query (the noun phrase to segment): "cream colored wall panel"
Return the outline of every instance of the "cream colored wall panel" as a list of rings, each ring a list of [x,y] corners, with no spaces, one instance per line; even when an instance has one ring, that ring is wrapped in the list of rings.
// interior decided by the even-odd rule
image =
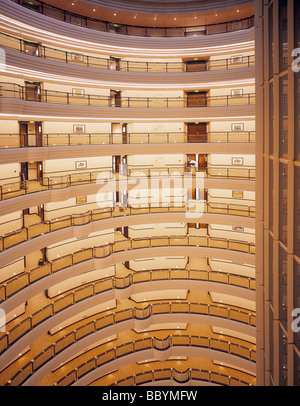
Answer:
[[[220,166],[225,166],[230,167],[234,169],[235,168],[253,167],[254,169],[255,163],[255,155],[245,155],[245,156],[242,154],[238,155],[234,155],[210,154],[207,159],[208,167],[209,165]],[[236,158],[242,158],[242,163],[238,165],[238,164],[234,165],[235,159]]]
[[[127,159],[127,164],[128,168],[135,167],[139,168],[146,167],[158,167],[156,168],[165,167],[170,167],[183,166],[186,160],[186,156],[182,154],[178,154],[166,155],[158,154],[156,155],[144,155],[140,156],[136,155],[130,156]]]
[[[144,302],[149,302],[163,300],[177,300],[175,299],[182,300],[186,300],[187,298],[188,293],[187,291],[182,289],[174,290],[169,289],[167,290],[158,292],[158,291],[143,293],[131,295],[131,299],[135,302],[139,303]]]
[[[19,305],[12,311],[5,314],[6,323],[9,323],[11,321],[15,318],[25,313],[26,309],[26,306],[25,301],[23,304]]]
[[[69,290],[77,287],[83,285],[111,276],[115,275],[115,270],[114,266],[112,266],[102,269],[98,269],[94,271],[88,272],[78,276],[70,278],[63,282],[53,286],[47,289],[47,297],[52,298]]]
[[[237,121],[231,122],[225,121],[221,122],[217,121],[211,121],[209,125],[210,131],[213,132],[221,132],[228,131],[228,132],[232,131],[232,125],[235,124],[243,124],[244,128],[244,131],[255,131],[255,120],[240,120],[242,121]]]
[[[235,306],[253,311],[255,311],[256,307],[256,305],[255,301],[251,301],[246,299],[234,297],[235,296],[230,296],[226,294],[214,292],[209,292],[211,297],[212,301],[216,303],[223,303],[228,305]]]
[[[178,235],[182,236],[187,234],[187,225],[184,223],[161,223],[159,224],[138,225],[130,226],[128,229],[128,233],[130,238],[149,238],[153,237]]]
[[[47,252],[48,260],[52,260],[56,258],[61,257],[80,250],[86,248],[97,246],[105,245],[107,243],[113,242],[115,237],[113,230],[104,230],[106,231],[92,233],[87,237],[68,239],[70,240],[61,241],[55,244],[47,246]]]
[[[74,122],[73,123],[67,122],[60,122],[62,121],[57,122],[47,121],[43,122],[43,126],[44,132],[45,134],[52,133],[73,133],[74,131],[74,125],[85,125],[85,133],[110,133],[111,129],[110,123],[105,123],[101,122],[89,123],[91,122],[86,123],[78,122],[74,120]]]
[[[247,341],[254,343],[256,343],[256,338],[252,336],[239,333],[233,330],[221,328],[213,326],[212,327],[211,326],[212,330],[215,334],[221,334],[227,336],[239,338],[239,339]]]
[[[250,243],[255,243],[255,230],[253,229],[245,228],[241,226],[231,226],[217,225],[213,224],[212,226],[211,224],[208,230],[208,234],[212,237],[218,238],[222,238],[234,240],[252,242]]]
[[[208,261],[210,266],[213,271],[239,275],[244,276],[246,276],[250,278],[255,278],[255,267],[241,263],[237,263],[229,261],[221,260],[223,261],[212,258],[209,258]]]
[[[50,220],[58,218],[63,216],[76,215],[87,213],[89,211],[96,210],[104,206],[108,201],[112,208],[113,206],[113,193],[109,193],[105,195],[90,195],[84,196],[86,199],[86,203],[81,203],[81,199],[72,198],[65,201],[59,202],[53,202],[45,204],[45,220]],[[100,200],[102,196],[104,198]]]
[[[24,271],[24,258],[20,258],[5,266],[0,268],[0,282],[6,281],[7,280],[15,276],[16,275],[22,274]]]
[[[72,317],[70,317],[66,320],[55,327],[50,329],[50,334],[54,334],[65,327],[73,324],[88,317],[104,311],[108,309],[114,309],[116,306],[116,300],[112,300],[107,302],[99,304],[96,306],[92,307],[87,310],[83,312],[78,313]]]
[[[20,164],[18,163],[11,163],[4,165],[0,165],[0,185],[12,183],[20,180]]]
[[[81,173],[95,171],[101,171],[106,169],[111,170],[112,166],[112,158],[109,156],[105,157],[84,157],[79,160],[72,158],[68,158],[56,160],[47,160],[43,162],[44,175],[45,177],[50,176],[62,176],[67,175],[73,172]]]
[[[0,235],[3,235],[10,232],[18,229],[22,227],[22,213],[23,212],[19,211],[17,212],[11,213],[0,217]]]
[[[187,264],[187,257],[181,257],[177,256],[173,257],[169,257],[161,257],[145,258],[137,260],[133,260],[129,261],[129,266],[131,270],[138,271],[158,269],[177,269],[175,268],[184,269]]]

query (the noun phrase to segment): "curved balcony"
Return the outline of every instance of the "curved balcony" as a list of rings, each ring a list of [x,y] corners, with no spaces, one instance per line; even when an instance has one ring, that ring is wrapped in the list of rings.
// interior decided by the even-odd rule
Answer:
[[[198,57],[201,55],[220,55],[224,54],[224,48],[231,53],[249,51],[253,52],[254,48],[254,28],[230,32],[225,35],[207,35],[201,36],[201,42],[199,45],[199,37],[195,36],[185,37],[165,37],[161,38],[157,37],[148,37],[121,35],[93,30],[85,29],[77,25],[67,24],[63,21],[48,18],[42,15],[15,4],[10,0],[2,0],[0,7],[1,14],[0,19],[2,23],[2,30],[16,36],[20,35],[20,26],[22,26],[22,35],[31,41],[44,43],[65,48],[71,48],[81,53],[83,48],[87,52],[98,53],[100,46],[102,54],[111,55],[125,56],[154,57]]]
[[[121,345],[104,352],[100,353],[69,372],[54,385],[60,386],[69,386],[74,384],[81,385],[80,380],[83,376],[107,363],[111,362],[129,354],[142,351],[141,357],[145,350],[154,349],[165,351],[171,347],[180,347],[184,352],[189,353],[190,347],[202,348],[224,352],[228,354],[232,354],[233,358],[237,356],[254,363],[256,358],[256,354],[255,350],[250,349],[245,346],[233,343],[229,343],[224,340],[209,337],[180,335],[170,335],[161,340],[154,337],[142,339],[136,341],[125,343]],[[173,379],[179,383],[183,383],[188,381],[193,378],[188,371],[181,372],[177,371],[173,375]],[[233,384],[234,381],[230,382],[228,375],[227,377],[228,383]],[[146,383],[149,376],[142,383]],[[207,381],[213,381],[208,378]],[[119,380],[118,384],[122,383]],[[123,385],[126,382],[122,381]],[[135,382],[139,380],[137,378]],[[127,379],[127,384],[129,383]]]
[[[97,247],[86,248],[50,261],[41,261],[40,265],[33,269],[26,269],[25,273],[15,276],[1,286],[0,291],[0,300],[4,301],[25,287],[30,285],[47,276],[56,274],[55,278],[59,278],[58,271],[62,271],[63,275],[65,270],[78,264],[84,264],[91,260],[109,258],[115,263],[118,261],[117,253],[124,254],[140,252],[141,255],[147,256],[147,252],[151,253],[151,249],[155,251],[160,247],[167,248],[177,248],[179,253],[180,248],[186,247],[193,248],[207,247],[207,255],[213,256],[218,254],[213,249],[228,250],[242,254],[247,254],[253,256],[255,253],[255,244],[243,241],[221,238],[211,237],[207,235],[201,236],[185,235],[187,236],[160,237],[131,239],[127,239],[110,243]],[[2,253],[3,262],[3,266],[7,265],[15,259],[8,256],[6,261]],[[20,253],[16,251],[16,256],[20,258]],[[37,244],[33,249],[38,249],[40,248]],[[248,263],[247,256],[245,262]],[[42,242],[40,246],[44,246]],[[25,254],[23,249],[22,253]]]
[[[0,82],[0,98],[16,99],[33,102],[70,105],[79,106],[98,107],[121,108],[164,108],[192,108],[246,106],[255,105],[255,93],[243,94],[239,96],[226,95],[218,96],[208,96],[203,100],[196,101],[191,100],[187,97],[157,97],[153,98],[149,97],[122,97],[116,101],[109,96],[85,94],[79,96],[72,93],[57,91],[42,89],[35,95],[25,87],[14,83]]]
[[[147,385],[149,386],[155,383],[158,387],[163,380],[163,385],[169,386],[169,382],[173,380],[177,383],[181,384],[186,382],[190,382],[195,385],[199,382],[205,382],[216,385],[235,386],[252,386],[253,384],[253,377],[249,375],[248,380],[243,380],[236,377],[232,376],[232,370],[228,370],[228,374],[220,373],[216,371],[207,370],[203,369],[191,368],[181,371],[175,368],[162,368],[158,369],[153,369],[149,371],[138,373],[119,380],[110,385],[113,386],[132,386]],[[69,385],[68,381],[65,376],[61,381],[56,384],[61,385],[59,384]],[[74,372],[73,376],[70,374],[69,378],[72,383],[76,376]]]
[[[198,282],[206,282],[199,284],[199,288],[205,288],[209,290],[218,291],[217,284],[226,285],[246,289],[249,291],[255,291],[255,279],[251,277],[219,271],[192,269],[177,269],[158,269],[142,271],[135,271],[128,269],[128,275],[123,277],[118,276],[106,277],[100,280],[89,283],[74,289],[63,297],[58,297],[59,307],[59,311],[82,300],[82,299],[115,289],[125,289],[137,284],[141,284],[158,281],[164,286],[166,281],[171,282],[175,286],[174,281],[180,281],[181,287],[186,286],[188,289],[189,281],[193,284],[194,289],[198,287]],[[10,312],[12,308],[22,304],[23,300],[21,295],[15,296],[18,292],[22,292],[28,300],[36,293],[36,290],[26,288],[31,286],[36,282],[54,273],[41,272],[35,280],[34,277],[38,268],[35,268],[30,271],[26,270],[26,273],[10,279],[6,281],[0,288],[1,295],[0,300],[6,312]],[[53,302],[38,311],[35,315],[31,317],[30,326],[36,326],[35,317],[40,320],[44,320],[50,314],[56,314],[57,304]],[[14,301],[3,302],[12,297],[14,295]],[[54,284],[49,282],[48,289]],[[6,344],[10,345],[9,339]],[[56,272],[61,269],[56,269]],[[40,287],[41,290],[45,288]]]
[[[118,24],[110,22],[79,15],[50,5],[39,0],[36,0],[29,2],[22,0],[12,0],[13,2],[21,5],[34,11],[42,14],[46,16],[78,26],[94,30],[118,34],[135,36],[158,37],[190,37],[217,34],[222,34],[241,30],[248,29],[254,26],[254,17],[252,16],[244,19],[217,24],[185,27],[147,27]]]
[[[197,303],[183,302],[169,303],[158,303],[150,304],[144,308],[139,308],[131,307],[109,314],[95,318],[91,321],[66,335],[48,347],[39,354],[18,372],[9,382],[10,385],[20,385],[31,376],[35,379],[34,374],[40,369],[42,369],[37,379],[41,379],[43,374],[45,374],[47,369],[68,359],[67,350],[73,345],[78,351],[85,346],[87,341],[95,342],[100,336],[107,337],[112,327],[115,332],[124,330],[128,324],[127,321],[137,321],[142,322],[149,319],[154,320],[160,316],[167,317],[169,321],[174,315],[178,323],[183,316],[185,321],[199,319],[200,323],[209,323],[213,321],[215,326],[219,324],[218,320],[226,320],[226,324],[228,328],[238,325],[245,325],[248,332],[252,331],[255,325],[255,316],[248,311],[238,310],[228,307],[220,305],[212,305]],[[19,340],[3,353],[1,357],[4,363],[7,364],[9,358],[14,356],[14,353],[20,352],[20,348],[27,345],[22,343],[27,336],[27,341],[44,333],[55,323],[56,316],[52,316],[47,320],[42,322],[39,326],[35,326],[32,330],[26,330],[27,325],[23,331],[22,340]],[[12,335],[17,332],[17,328],[16,331],[12,330]],[[48,364],[51,359],[53,361],[50,366]]]
[[[21,243],[46,234],[69,227],[80,226],[100,220],[118,218],[119,227],[124,224],[124,216],[128,217],[135,215],[139,216],[154,213],[164,213],[164,219],[167,221],[169,217],[166,213],[185,213],[189,211],[189,206],[179,206],[169,204],[163,207],[152,207],[149,203],[147,206],[140,207],[128,206],[126,207],[102,208],[91,210],[81,214],[73,214],[60,217],[50,220],[37,222],[6,234],[0,237],[0,252],[1,252]],[[206,202],[203,205],[203,213],[212,214],[224,214],[232,216],[239,216],[251,218],[255,218],[255,207],[251,206],[226,203]],[[206,217],[202,217],[201,222],[207,222]],[[147,217],[147,222],[151,222],[151,217]],[[241,225],[241,219],[238,219],[239,225]],[[115,228],[115,224],[112,224],[111,228]],[[223,222],[220,216],[219,223]],[[140,221],[145,221],[143,216]],[[179,215],[178,221],[182,218]],[[107,222],[106,223],[109,229],[110,228]]]
[[[117,63],[112,59],[96,56],[89,55],[72,51],[67,51],[29,41],[4,33],[0,33],[2,47],[30,56],[37,58],[37,63],[41,63],[41,59],[49,60],[79,67],[84,67],[104,70],[125,72],[148,73],[181,73],[185,72],[189,74],[208,71],[231,70],[253,67],[255,66],[255,55],[247,55],[228,58],[210,59],[196,67],[190,67],[184,62],[141,61],[125,60],[120,59]],[[14,59],[14,54],[6,56],[7,63],[13,63]],[[18,58],[18,66],[20,66],[20,58]],[[194,58],[197,60],[202,58]]]
[[[160,144],[181,144],[180,149],[184,146],[182,144],[189,143],[189,133],[185,132],[162,132],[158,133],[152,132],[136,132],[134,133],[127,133],[126,138],[126,143],[123,142],[123,133],[117,133],[46,133],[42,135],[42,145],[38,145],[34,142],[30,143],[24,137],[20,137],[19,133],[0,134],[0,148],[32,148],[68,146],[85,146],[122,145],[121,149],[126,148],[126,144],[136,145],[143,144],[159,144],[159,148],[164,146]],[[255,131],[216,131],[197,135],[197,142],[193,142],[193,146],[187,147],[193,149],[201,144],[243,144],[240,149],[250,148],[244,144],[255,144]],[[68,148],[68,154],[72,151]],[[57,147],[54,153],[57,154]],[[231,151],[234,146],[230,146]],[[210,147],[205,145],[206,149]]]
[[[124,174],[119,174],[113,173],[110,169],[91,172],[84,172],[61,176],[53,177],[45,177],[41,180],[18,181],[0,185],[0,200],[4,200],[28,194],[36,193],[47,190],[67,188],[78,185],[89,184],[98,184],[98,191],[105,182],[109,184],[110,181],[117,180],[121,183],[127,184],[127,180],[147,179],[156,178],[182,179],[189,174],[191,174],[191,182],[196,182],[198,173],[202,180],[207,178],[239,180],[244,180],[255,181],[255,168],[249,168],[219,167],[213,165],[202,171],[189,172],[183,167],[143,168],[128,169]],[[128,188],[122,190],[130,190],[130,184]]]

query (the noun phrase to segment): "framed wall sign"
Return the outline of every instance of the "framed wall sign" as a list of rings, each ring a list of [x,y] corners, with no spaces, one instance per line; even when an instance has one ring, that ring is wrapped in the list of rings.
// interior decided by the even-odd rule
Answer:
[[[87,167],[87,161],[75,161],[75,169],[86,169]]]
[[[84,89],[73,88],[72,91],[72,95],[75,96],[83,97],[85,94],[85,93]]]
[[[232,123],[231,128],[231,130],[236,132],[239,131],[243,131],[244,129],[244,124],[242,123]]]
[[[245,160],[241,157],[233,157],[232,160],[232,165],[243,165],[244,161]]]
[[[85,125],[78,124],[74,124],[73,127],[73,132],[76,133],[85,133]]]
[[[232,89],[231,92],[231,96],[234,97],[239,97],[243,96],[243,89]]]
[[[79,196],[81,197],[76,197],[76,204],[80,204],[87,203],[87,196]]]
[[[230,58],[231,64],[233,64],[242,63],[243,61],[243,56],[239,55],[237,56],[233,56]]]
[[[235,198],[243,198],[243,191],[232,191],[232,197]]]

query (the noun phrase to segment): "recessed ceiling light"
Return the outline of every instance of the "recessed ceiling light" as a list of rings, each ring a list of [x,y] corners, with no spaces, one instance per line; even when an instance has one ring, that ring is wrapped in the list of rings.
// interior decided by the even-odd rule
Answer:
[[[114,13],[114,16],[116,16],[116,13]]]
[[[236,11],[239,12],[239,10]]]
[[[176,17],[173,19],[176,20]]]
[[[97,9],[93,9],[94,13],[96,10]]]

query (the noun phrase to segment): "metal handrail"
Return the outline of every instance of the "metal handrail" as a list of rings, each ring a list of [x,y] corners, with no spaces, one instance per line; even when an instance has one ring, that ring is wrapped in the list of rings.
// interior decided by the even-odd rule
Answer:
[[[151,213],[171,213],[188,211],[188,206],[184,205],[180,206],[169,204],[165,204],[162,206],[153,208],[149,205],[141,207],[136,207],[129,205],[125,207],[120,206],[91,210],[82,213],[60,216],[54,219],[42,221],[23,227],[0,236],[0,252],[22,243],[52,232],[66,228],[90,223],[98,220],[112,218],[120,216],[126,216],[146,214]],[[212,203],[204,201],[203,206],[203,213],[218,213],[250,217],[255,217],[255,207],[243,205],[221,203]]]
[[[248,311],[237,310],[223,305],[215,305],[192,302],[158,302],[160,303],[149,304],[146,308],[142,309],[132,307],[121,310],[93,320],[71,332],[67,334],[59,340],[49,346],[28,363],[14,375],[7,385],[11,385],[15,379],[21,376],[23,382],[44,364],[53,358],[71,344],[70,337],[74,344],[87,335],[116,324],[125,320],[135,319],[138,311],[138,318],[141,319],[149,317],[149,314],[166,314],[179,313],[179,306],[182,305],[181,313],[187,314],[204,314],[240,322],[250,326],[255,326],[256,317]],[[9,334],[0,339],[0,349],[1,347],[1,342],[13,335],[14,329]],[[33,328],[32,323],[27,324],[29,330],[24,331],[22,336]],[[26,371],[26,377],[22,376],[22,371]],[[89,332],[85,331],[87,326],[89,326]],[[84,335],[80,334],[82,329],[84,329]],[[221,313],[217,309],[225,310]],[[65,340],[65,345],[61,342]],[[50,313],[47,318],[52,316]],[[144,316],[141,314],[144,310]],[[30,320],[33,318],[29,318],[25,320]],[[240,315],[243,315],[241,320]]]
[[[29,42],[22,38],[18,38],[5,33],[0,33],[0,38],[8,39],[9,43],[1,45],[5,48],[11,49],[32,56],[73,65],[77,65],[108,70],[112,70],[112,61],[108,58],[101,57],[82,54],[75,51],[66,51],[32,42]],[[127,61],[119,60],[119,67],[113,70],[152,73],[166,72],[170,73],[175,72],[194,72],[191,70],[187,69],[185,62],[153,62],[134,61],[126,60]],[[242,68],[255,66],[255,55],[243,55],[236,61],[231,58],[227,58],[207,60],[202,70],[204,71]],[[36,47],[33,54],[28,53],[27,46]]]
[[[193,143],[255,143],[255,131],[220,131],[210,132],[195,135],[187,132],[139,132],[127,133],[124,140],[124,133],[113,133],[109,132],[105,133],[48,133],[40,134],[43,140],[42,145],[25,145],[21,138],[19,133],[14,133],[0,134],[0,148],[22,148],[45,147],[65,146],[88,145],[111,145],[134,144],[151,144],[174,143],[191,143],[188,138],[190,134],[197,138]]]
[[[104,258],[116,252],[139,249],[139,245],[144,248],[174,246],[204,247],[224,249],[252,254],[255,254],[255,244],[251,242],[229,239],[206,236],[200,236],[186,235],[182,236],[148,237],[147,238],[127,239],[111,242],[107,244],[83,249],[50,261],[43,261],[39,266],[19,275],[15,276],[1,286],[0,287],[0,303],[27,286],[46,276],[47,276],[71,266],[93,259]]]
[[[124,385],[127,381],[129,386],[136,386],[141,384],[145,384],[151,382],[159,381],[165,379],[173,379],[177,382],[182,383],[182,382],[178,377],[182,372],[174,368],[161,368],[139,373],[119,380],[110,386],[117,386]],[[213,371],[193,368],[189,368],[183,372],[188,374],[188,380],[195,380],[209,382],[224,385],[224,378],[228,381],[227,385],[229,386],[239,384],[237,385],[251,386],[253,385],[241,379]]]
[[[3,200],[26,194],[38,193],[44,190],[67,188],[76,185],[98,183],[99,180],[108,182],[115,178],[115,173],[110,169],[104,170],[102,169],[98,171],[76,173],[52,177],[44,177],[41,179],[34,179],[22,181],[18,181],[0,184],[0,200]],[[189,168],[183,167],[140,168],[128,169],[124,172],[116,175],[123,176],[122,180],[148,179],[158,177],[171,176],[184,177],[187,172],[195,179],[198,172],[205,178],[232,179],[255,180],[255,167],[239,168],[232,167],[230,168],[213,166],[194,172],[189,172]],[[31,191],[30,186],[35,186]]]
[[[157,348],[158,342],[161,341],[168,343],[165,349],[176,346],[198,347],[202,348],[213,349],[240,357],[254,363],[256,355],[256,351],[248,348],[246,346],[240,345],[212,337],[199,336],[193,335],[170,335],[161,340],[155,337],[151,337],[144,339],[137,340],[119,345],[107,351],[101,353],[68,372],[63,378],[59,379],[55,386],[62,384],[67,380],[69,385],[76,382],[79,378],[104,364],[99,362],[100,358],[110,354],[111,356],[108,362],[134,352],[142,351],[146,349]],[[190,379],[191,374],[188,374],[188,380],[186,377],[186,371],[182,372],[175,370],[172,378],[178,382],[185,382]],[[90,364],[90,369],[83,374],[81,372],[81,367],[82,369],[88,364]],[[226,349],[220,348],[219,344],[227,347]],[[73,382],[69,379],[71,375],[74,377]],[[245,350],[245,355],[241,355],[241,351]],[[117,382],[122,382],[123,380]]]
[[[160,36],[167,37],[182,36],[209,35],[217,33],[233,32],[238,30],[250,28],[254,26],[254,16],[238,20],[215,24],[196,26],[174,27],[156,27],[136,26],[120,24],[113,22],[105,21],[73,13],[48,4],[39,0],[34,0],[34,5],[22,1],[24,0],[11,0],[14,2],[32,10],[53,18],[78,26],[106,32],[112,32],[118,34],[141,36]]]
[[[4,82],[0,82],[0,97],[5,98],[13,98],[31,102],[69,105],[78,106],[109,107],[107,108],[194,108],[217,107],[225,107],[245,105],[255,105],[255,93],[247,93],[237,96],[231,95],[209,96],[202,100],[191,100],[187,97],[121,97],[117,100],[109,96],[97,95],[92,94],[74,95],[73,93],[43,89],[38,93],[33,95],[26,87],[15,83]]]

